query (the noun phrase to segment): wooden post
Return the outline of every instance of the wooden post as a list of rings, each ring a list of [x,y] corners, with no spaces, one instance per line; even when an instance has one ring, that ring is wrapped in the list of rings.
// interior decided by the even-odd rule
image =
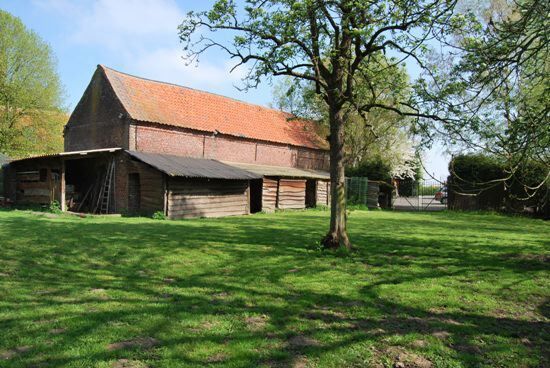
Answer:
[[[249,179],[247,182],[246,196],[247,194],[246,206],[245,211],[248,216],[250,213],[250,200],[251,202],[250,189],[251,182]]]
[[[163,174],[163,184],[164,190],[163,211],[165,216],[168,217],[169,200],[168,195],[169,197],[168,186],[168,178],[166,174]]]
[[[60,184],[60,201],[61,211],[65,212],[67,210],[66,205],[66,188],[65,177],[66,179],[65,170],[65,160],[62,159],[61,162]]]

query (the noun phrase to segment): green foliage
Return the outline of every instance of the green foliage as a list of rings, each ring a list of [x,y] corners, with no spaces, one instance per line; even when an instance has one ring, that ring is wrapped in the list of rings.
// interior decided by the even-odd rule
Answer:
[[[381,109],[375,109],[363,114],[353,110],[351,106],[346,106],[347,116],[345,131],[345,155],[346,169],[362,166],[364,160],[370,161],[377,160],[387,167],[390,176],[408,176],[412,174],[413,167],[411,165],[415,150],[411,132],[414,121],[395,112]],[[330,124],[327,104],[315,92],[315,85],[310,82],[306,82],[289,78],[283,78],[273,87],[274,104],[277,108],[318,122],[327,136]],[[385,103],[391,105],[398,101],[407,99],[410,95],[409,78],[405,68],[394,65],[389,59],[382,55],[377,55],[372,65],[378,64],[383,65],[378,73],[374,73],[368,69],[374,66],[365,65],[365,73],[357,77],[357,100],[364,104],[372,98],[372,91],[365,86],[370,83],[374,86],[376,94],[383,95]]]
[[[13,157],[19,157],[31,154],[46,153],[62,150],[63,146],[62,128],[66,121],[66,116],[61,109],[61,86],[59,78],[56,72],[56,63],[50,47],[34,32],[26,28],[19,18],[13,16],[6,11],[0,10],[0,152]]]
[[[376,158],[369,158],[361,162],[358,166],[354,167],[350,167],[346,168],[346,176],[352,176],[367,177],[371,180],[390,182],[392,178],[392,171],[390,166],[385,162],[381,159],[374,157]]]
[[[550,285],[547,260],[550,228],[544,221],[482,213],[349,211],[349,229],[356,250],[343,256],[311,250],[323,234],[329,212],[306,211],[181,221],[157,221],[146,218],[80,217],[68,216],[50,218],[25,212],[0,210],[0,318],[2,322],[0,347],[2,368],[28,367],[42,364],[75,367],[148,366],[160,368],[215,366],[233,367],[292,366],[298,360],[318,367],[370,367],[386,361],[389,368],[411,356],[423,366],[446,367],[548,367],[546,349],[550,337],[546,322]],[[156,345],[148,349],[138,344],[151,337]]]
[[[507,169],[506,165],[497,157],[480,154],[470,154],[455,156],[448,167],[450,171],[456,190],[462,193],[478,195],[484,192],[495,191],[505,187],[503,194],[507,210],[519,212],[523,211],[524,206],[535,206],[540,214],[548,210],[549,195],[550,187],[547,181],[548,167],[537,161],[526,161],[521,163],[512,175]],[[500,203],[492,204],[492,208],[500,208]]]
[[[546,168],[546,174],[539,176],[541,182],[524,185],[521,191],[534,195],[535,187],[546,191],[550,174],[550,93],[550,65],[548,57],[550,44],[547,34],[550,26],[550,2],[541,0],[526,0],[518,1],[488,0],[481,3],[475,2],[477,12],[467,11],[460,17],[469,25],[453,35],[456,50],[433,58],[434,79],[431,83],[424,79],[418,86],[418,94],[423,94],[426,107],[432,114],[439,114],[441,120],[426,122],[424,133],[428,136],[433,134],[455,151],[468,152],[474,151],[497,158],[504,172],[503,176],[518,184],[522,182],[522,166],[535,164]]]
[[[152,214],[152,219],[157,220],[166,220],[167,218],[164,212],[162,211],[157,211]]]
[[[502,163],[496,157],[480,154],[468,154],[455,156],[449,165],[449,172],[461,182],[465,185],[476,186],[485,186],[494,184],[493,181],[504,179],[504,168]]]
[[[49,212],[56,214],[62,214],[61,205],[58,200],[55,200],[51,202],[48,208]]]

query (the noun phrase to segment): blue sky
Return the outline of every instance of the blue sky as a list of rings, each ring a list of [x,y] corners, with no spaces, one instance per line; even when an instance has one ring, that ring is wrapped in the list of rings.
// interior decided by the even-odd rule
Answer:
[[[52,48],[57,58],[59,74],[65,87],[66,105],[70,111],[77,104],[97,65],[101,64],[128,73],[147,78],[169,82],[217,93],[257,104],[268,105],[272,101],[271,86],[266,82],[256,89],[245,93],[237,90],[243,71],[239,70],[229,73],[233,63],[221,52],[211,52],[202,57],[198,65],[187,65],[181,58],[183,52],[177,34],[177,27],[187,11],[208,8],[213,1],[204,0],[15,0],[0,0],[0,8],[20,17],[26,26],[38,33]],[[446,175],[447,157],[439,146],[426,154],[425,163],[429,171],[439,177]]]

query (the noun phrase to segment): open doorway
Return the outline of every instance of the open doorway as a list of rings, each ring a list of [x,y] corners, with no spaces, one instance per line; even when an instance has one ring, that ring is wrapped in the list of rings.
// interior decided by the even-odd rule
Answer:
[[[311,179],[306,181],[306,189],[305,204],[306,208],[312,208],[316,206],[316,198],[317,184],[317,180],[311,180]]]
[[[101,178],[104,174],[106,170],[106,161],[100,158],[87,158],[85,159],[65,160],[66,176],[66,192],[67,208],[71,211],[92,213],[96,211],[101,182]]]
[[[255,180],[250,180],[250,213],[256,213],[262,211],[262,197],[263,179],[257,179]]]

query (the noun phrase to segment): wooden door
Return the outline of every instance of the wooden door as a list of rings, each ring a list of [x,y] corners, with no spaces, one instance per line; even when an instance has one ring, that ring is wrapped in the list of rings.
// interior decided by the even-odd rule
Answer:
[[[135,214],[139,213],[140,209],[141,190],[140,179],[140,175],[137,173],[133,173],[128,175],[128,212],[131,214]]]

